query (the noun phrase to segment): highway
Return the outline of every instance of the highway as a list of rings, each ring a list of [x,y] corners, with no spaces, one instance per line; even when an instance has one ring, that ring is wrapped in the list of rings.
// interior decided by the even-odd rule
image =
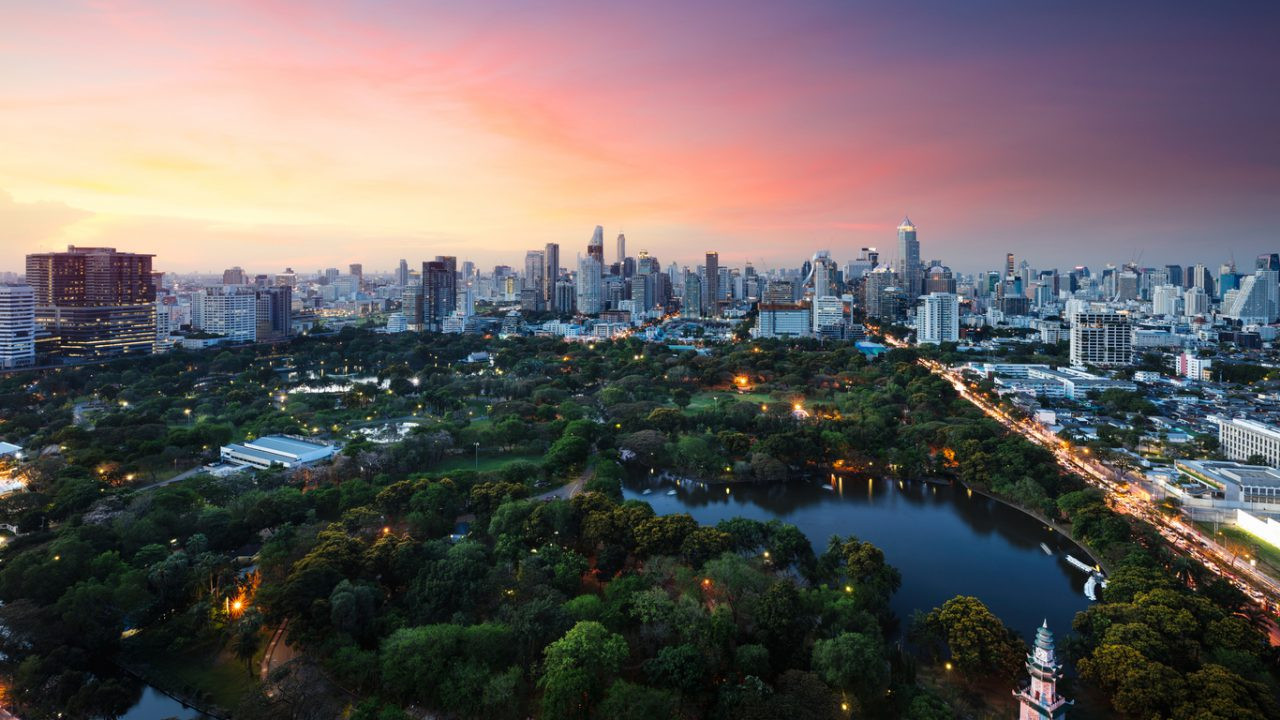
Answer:
[[[995,403],[970,388],[959,371],[923,357],[919,362],[933,373],[949,381],[960,396],[1008,429],[1050,450],[1065,469],[1082,477],[1091,485],[1102,489],[1112,510],[1144,520],[1155,528],[1175,550],[1198,561],[1211,572],[1229,581],[1271,616],[1280,608],[1280,583],[1257,568],[1252,561],[1240,562],[1240,558],[1204,534],[1192,523],[1164,515],[1149,501],[1129,492],[1129,485],[1141,486],[1142,480],[1086,454],[1088,449],[1078,449],[1062,441],[1034,421],[1013,418]],[[1280,644],[1280,630],[1271,622],[1270,633],[1273,644]],[[885,335],[886,343],[896,347],[906,347],[905,343]]]

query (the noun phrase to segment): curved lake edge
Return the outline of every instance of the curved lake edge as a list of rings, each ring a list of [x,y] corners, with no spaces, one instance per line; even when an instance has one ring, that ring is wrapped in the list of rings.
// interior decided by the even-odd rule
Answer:
[[[1102,569],[1104,575],[1111,575],[1106,565],[1079,539],[1069,530],[1055,521],[1049,520],[1039,513],[1031,509],[983,489],[973,487],[959,480],[954,481],[966,489],[1021,512],[1044,524],[1068,539],[1087,556],[1093,565]]]

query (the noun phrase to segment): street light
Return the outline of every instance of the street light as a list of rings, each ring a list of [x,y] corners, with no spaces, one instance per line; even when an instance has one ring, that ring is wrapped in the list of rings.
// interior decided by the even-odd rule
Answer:
[[[478,451],[479,443],[475,441],[474,445],[475,451],[475,469],[478,473]]]

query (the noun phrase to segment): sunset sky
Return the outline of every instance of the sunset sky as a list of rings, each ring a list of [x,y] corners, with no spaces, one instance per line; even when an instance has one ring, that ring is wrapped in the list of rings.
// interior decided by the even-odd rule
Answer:
[[[559,241],[566,266],[601,223],[611,261],[613,236],[625,230],[629,247],[692,266],[706,249],[719,249],[725,264],[794,265],[824,247],[842,262],[866,244],[894,253],[894,228],[905,212],[919,225],[922,255],[966,272],[999,266],[1010,249],[1040,267],[1129,261],[1252,265],[1252,255],[1280,247],[1280,3],[1222,2],[684,2],[326,2],[319,0],[0,2],[0,270],[20,270],[25,253],[73,244],[104,244],[157,255],[158,270],[314,270],[361,261],[370,272],[447,253],[482,264],[522,264],[524,250]]]

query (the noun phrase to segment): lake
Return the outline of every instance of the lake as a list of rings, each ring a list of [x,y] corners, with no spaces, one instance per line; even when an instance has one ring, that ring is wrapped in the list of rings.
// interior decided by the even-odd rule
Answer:
[[[1090,604],[1082,592],[1087,575],[1065,562],[1067,553],[1089,564],[1089,556],[1071,540],[1017,509],[957,486],[863,478],[837,480],[832,487],[801,481],[783,485],[705,485],[646,478],[628,480],[624,485],[625,498],[647,501],[658,514],[688,513],[701,524],[712,525],[726,518],[742,517],[765,521],[775,518],[797,526],[821,553],[832,535],[855,536],[882,548],[888,561],[902,573],[902,584],[891,604],[905,627],[915,609],[927,611],[958,595],[977,596],[1010,627],[1029,640],[1044,619],[1060,637],[1069,632],[1074,615]],[[1050,548],[1054,555],[1045,554],[1041,542]],[[674,487],[678,494],[665,494]]]

